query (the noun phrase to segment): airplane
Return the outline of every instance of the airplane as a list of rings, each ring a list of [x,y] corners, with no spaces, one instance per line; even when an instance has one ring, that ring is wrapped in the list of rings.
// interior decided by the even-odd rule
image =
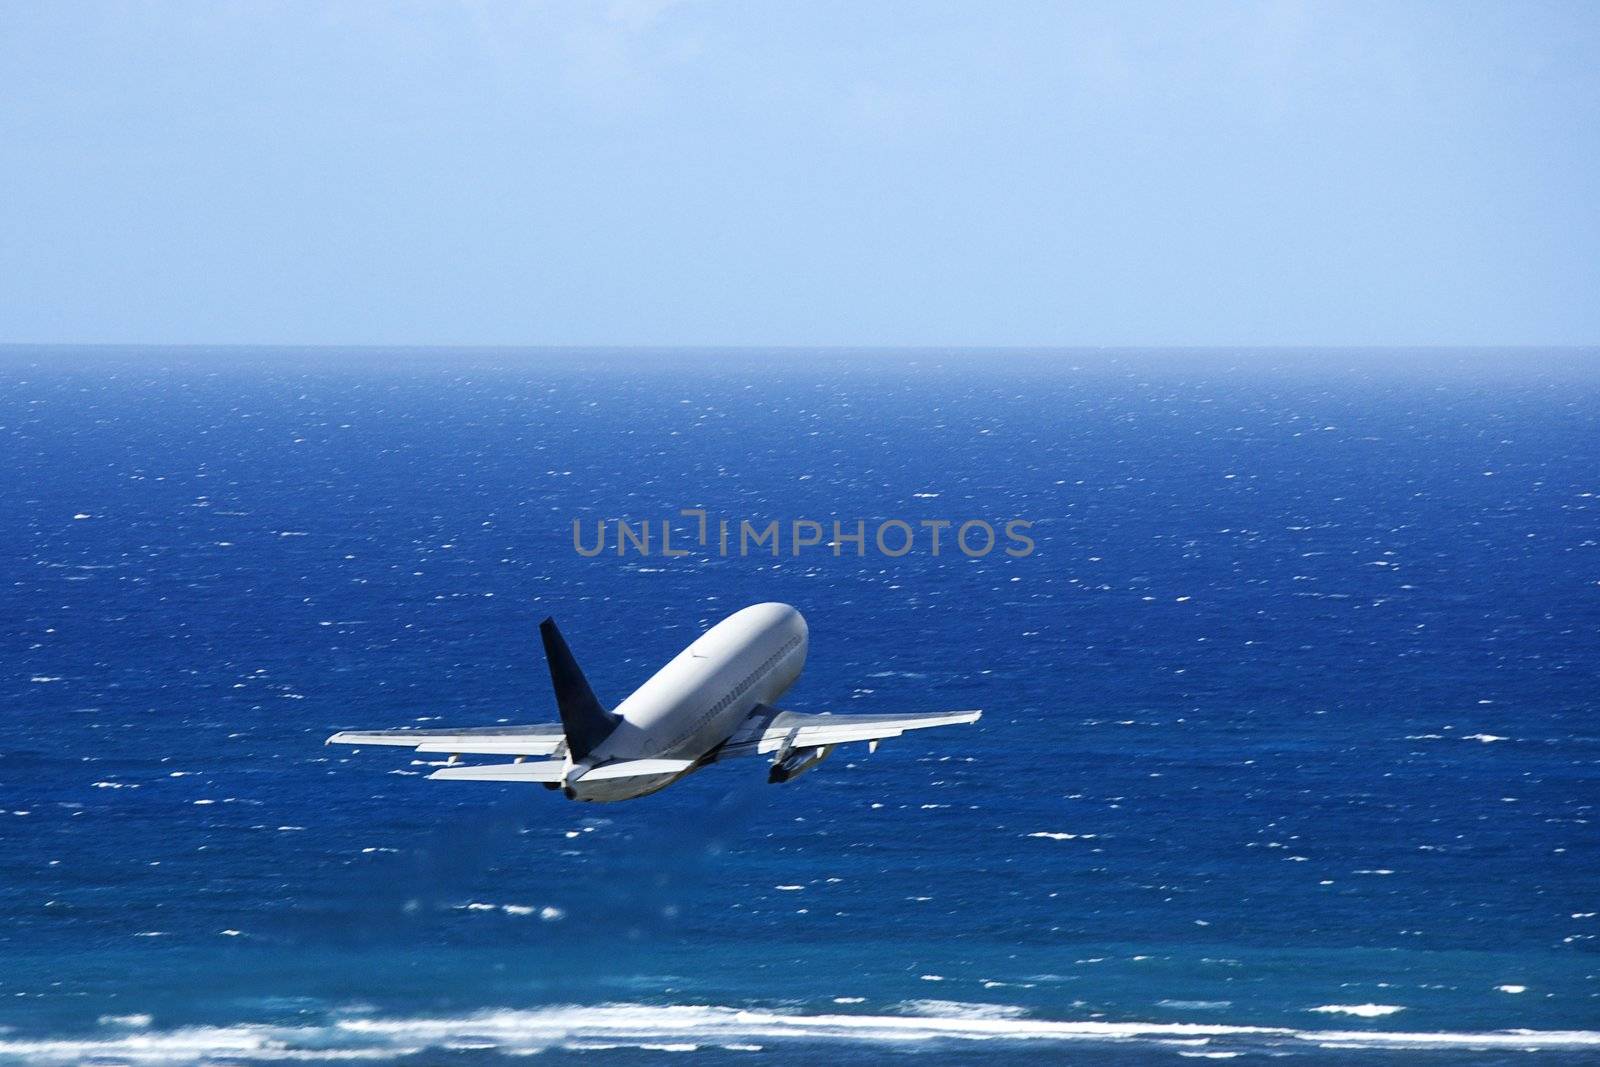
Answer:
[[[771,754],[768,783],[787,782],[820,764],[840,744],[866,742],[873,752],[880,741],[916,729],[976,722],[981,710],[904,714],[802,714],[773,705],[800,675],[808,651],[808,626],[799,611],[783,603],[761,603],[739,610],[703,634],[611,711],[600,704],[553,619],[545,618],[539,629],[559,712],[560,724],[496,726],[464,729],[402,729],[337,732],[325,744],[400,746],[425,754],[448,754],[447,764],[427,777],[442,780],[540,783],[577,801],[616,802],[649,795],[708,765],[733,757]],[[511,763],[458,764],[462,754],[514,756]]]

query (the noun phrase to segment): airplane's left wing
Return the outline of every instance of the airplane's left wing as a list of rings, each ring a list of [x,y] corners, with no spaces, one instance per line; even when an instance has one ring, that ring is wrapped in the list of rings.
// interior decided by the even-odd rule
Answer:
[[[341,731],[328,738],[325,744],[336,744],[407,747],[423,753],[466,754],[491,754],[525,756],[553,755],[562,750],[565,742],[563,730],[559,724],[543,725],[512,725],[459,729],[402,729],[367,731]]]

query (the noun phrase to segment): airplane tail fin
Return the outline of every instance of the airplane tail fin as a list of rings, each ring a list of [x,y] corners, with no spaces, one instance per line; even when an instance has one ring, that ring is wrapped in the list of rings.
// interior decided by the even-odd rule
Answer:
[[[610,735],[620,721],[619,717],[607,710],[599,703],[560,632],[552,618],[546,618],[540,625],[541,636],[568,748],[574,760],[583,760]]]

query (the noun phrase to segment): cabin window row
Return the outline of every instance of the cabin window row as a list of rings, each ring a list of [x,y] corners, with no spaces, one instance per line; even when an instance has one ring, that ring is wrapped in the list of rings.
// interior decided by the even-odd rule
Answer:
[[[745,693],[755,680],[769,670],[779,660],[796,646],[799,642],[799,638],[794,636],[779,651],[775,653],[736,687],[736,689],[719,700],[713,709],[714,713],[722,710]]]

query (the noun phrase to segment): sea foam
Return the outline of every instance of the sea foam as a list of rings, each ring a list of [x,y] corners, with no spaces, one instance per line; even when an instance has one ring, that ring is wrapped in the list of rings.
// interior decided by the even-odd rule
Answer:
[[[1303,1046],[1394,1049],[1454,1048],[1523,1050],[1600,1048],[1600,1031],[1400,1032],[1324,1031],[1278,1027],[1189,1023],[1061,1021],[1028,1018],[1009,1006],[926,1001],[909,1003],[931,1014],[800,1014],[709,1005],[650,1005],[621,1003],[522,1010],[494,1010],[456,1016],[394,1017],[346,1016],[318,1026],[231,1025],[158,1030],[145,1027],[97,1038],[0,1036],[0,1060],[47,1067],[100,1060],[145,1064],[183,1064],[301,1060],[378,1060],[417,1055],[431,1050],[486,1049],[509,1055],[527,1055],[554,1048],[609,1047],[672,1051],[715,1045],[726,1048],[792,1042],[925,1047],[934,1042],[1149,1042],[1156,1044],[1206,1039],[1206,1052],[1223,1053]]]

